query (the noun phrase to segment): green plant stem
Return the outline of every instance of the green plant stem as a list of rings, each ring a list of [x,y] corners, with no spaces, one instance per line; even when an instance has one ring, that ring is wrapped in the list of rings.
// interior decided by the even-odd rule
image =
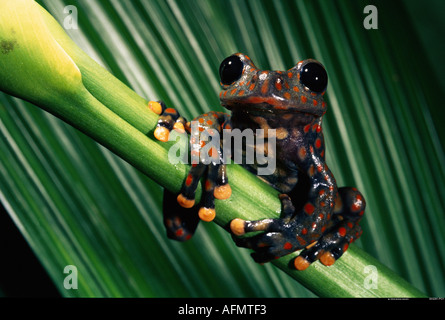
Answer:
[[[171,144],[162,144],[152,139],[152,132],[155,128],[157,116],[147,108],[147,101],[140,97],[91,59],[70,40],[63,30],[45,10],[40,9],[45,21],[57,41],[73,60],[81,71],[84,88],[66,99],[55,99],[50,103],[38,106],[67,122],[106,147],[167,189],[177,193],[187,173],[187,166],[182,164],[173,165],[168,162],[167,149]],[[311,291],[322,297],[420,297],[424,295],[376,260],[352,244],[350,248],[334,266],[326,267],[317,262],[305,271],[296,271],[292,266],[292,260],[296,257],[295,253],[274,261],[273,264],[301,283]],[[252,220],[268,217],[280,217],[280,203],[277,197],[277,192],[237,165],[231,165],[227,167],[233,194],[229,200],[217,201],[216,208],[217,212],[216,223],[225,229],[231,220],[237,217]],[[371,274],[366,272],[365,266],[373,266],[378,276],[375,289],[369,282]]]

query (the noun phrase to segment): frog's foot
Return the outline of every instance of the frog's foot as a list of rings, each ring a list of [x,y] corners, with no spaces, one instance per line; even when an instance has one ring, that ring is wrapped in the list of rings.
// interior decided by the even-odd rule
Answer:
[[[343,224],[333,227],[331,231],[324,235],[317,241],[314,234],[314,237],[301,230],[292,223],[285,223],[283,219],[267,219],[255,221],[245,221],[241,219],[233,219],[230,225],[233,235],[242,235],[250,232],[259,231],[263,231],[262,233],[249,237],[242,238],[234,237],[236,245],[254,250],[252,254],[253,259],[259,263],[267,262],[276,259],[300,249],[305,248],[294,261],[295,268],[299,270],[304,270],[312,263],[317,260],[327,266],[332,265],[347,249],[349,244],[355,236],[359,236],[361,231],[359,225],[354,225],[348,231],[347,224]]]
[[[312,244],[302,251],[294,261],[295,268],[299,270],[304,270],[312,263],[317,260],[326,266],[331,266],[341,257],[348,248],[349,244],[359,237],[362,233],[361,228],[358,224],[352,225],[347,223],[343,223],[338,226],[333,227],[328,233],[322,236],[318,242]]]
[[[163,142],[167,142],[169,138],[170,131],[174,129],[180,132],[184,132],[187,128],[187,120],[181,116],[179,114],[175,109],[171,108],[167,108],[164,102],[160,101],[150,101],[148,104],[149,108],[154,112],[160,115],[158,121],[157,126],[154,132],[154,135],[156,139]]]
[[[245,221],[240,219],[236,219],[231,222],[230,227],[233,233],[241,235],[243,232],[264,231],[263,233],[248,237],[241,237],[241,238],[233,236],[233,239],[238,246],[255,250],[251,255],[255,262],[260,263],[265,263],[291,253],[301,248],[301,247],[295,237],[290,238],[286,229],[288,228],[287,224],[283,222],[283,219],[267,219],[255,221]]]
[[[201,207],[198,212],[201,219],[205,221],[212,221],[216,215],[215,210],[215,199],[228,199],[231,195],[231,189],[228,180],[222,152],[220,144],[215,144],[213,140],[216,133],[221,132],[223,127],[221,121],[227,120],[225,114],[214,112],[209,112],[194,119],[192,123],[192,128],[197,128],[191,130],[190,144],[191,146],[191,160],[192,166],[182,187],[181,193],[178,197],[178,202],[184,207],[189,208],[195,205],[195,194],[197,186],[202,177],[205,176],[205,180],[203,186],[203,196],[201,202]]]
[[[198,212],[199,217],[203,220],[208,222],[213,220],[216,214],[215,209],[215,199],[228,199],[231,195],[231,189],[227,179],[225,165],[212,163],[205,165],[202,162],[197,164],[193,164],[182,187],[181,192],[177,198],[178,203],[185,208],[190,208],[194,206],[195,202],[195,194],[197,186],[201,178],[207,170],[204,186],[202,203],[202,205]]]
[[[192,165],[184,182],[180,193],[177,197],[177,201],[182,208],[193,208],[195,204],[195,194],[198,184],[203,176],[205,180],[203,191],[202,205],[198,212],[199,217],[205,221],[212,221],[216,215],[215,210],[215,199],[228,199],[231,195],[231,189],[228,183],[226,171],[226,167],[223,163],[222,150],[218,150],[219,146],[212,144],[208,145],[209,140],[213,142],[213,136],[216,132],[220,132],[229,125],[230,121],[228,115],[216,112],[210,112],[197,117],[192,124],[195,125],[196,130],[192,130],[193,125],[184,118],[173,108],[167,108],[162,101],[156,102],[151,101],[149,104],[151,110],[160,115],[154,134],[155,138],[161,141],[168,141],[171,130],[186,131],[190,133],[191,161]]]
[[[366,205],[364,198],[357,189],[345,187],[339,189],[339,195],[336,200],[334,214],[328,229],[317,242],[303,250],[293,263],[298,270],[304,270],[314,261],[319,260],[324,265],[329,266],[335,263],[344,253],[348,248],[349,244],[355,241],[361,236],[362,232],[359,222],[363,215]]]
[[[327,266],[332,265],[347,249],[350,243],[356,240],[361,234],[361,229],[358,223],[364,211],[365,205],[363,197],[356,189],[346,188],[339,188],[339,199],[332,218],[321,235],[317,232],[311,232],[307,226],[316,223],[308,221],[304,222],[293,215],[293,208],[289,198],[281,194],[283,218],[279,219],[266,219],[254,221],[247,221],[240,219],[233,219],[230,224],[230,229],[235,236],[242,236],[251,232],[263,232],[250,237],[234,238],[235,243],[239,246],[252,249],[255,251],[252,255],[255,261],[261,263],[270,261],[300,249],[304,249],[294,261],[295,269],[304,270],[312,263],[317,260]]]
[[[168,238],[179,241],[185,241],[190,239],[193,235],[198,225],[200,220],[198,216],[197,208],[189,209],[185,209],[179,205],[176,199],[177,196],[167,190],[164,190],[163,207],[164,225],[166,229]]]
[[[236,245],[242,247],[254,250],[252,257],[257,263],[264,263],[276,259],[302,248],[298,238],[294,236],[292,225],[290,222],[295,210],[289,197],[285,193],[279,196],[282,206],[282,218],[278,219],[265,219],[253,221],[248,221],[238,218],[231,221],[230,226]],[[263,233],[248,237],[239,237],[249,233],[261,231]]]

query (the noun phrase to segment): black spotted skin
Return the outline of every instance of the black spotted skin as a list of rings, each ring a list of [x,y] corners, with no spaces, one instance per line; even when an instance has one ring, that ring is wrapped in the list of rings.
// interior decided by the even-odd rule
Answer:
[[[270,261],[300,249],[304,249],[294,261],[295,268],[302,270],[318,259],[325,265],[332,265],[361,234],[359,223],[365,209],[365,199],[357,189],[348,187],[338,188],[334,177],[325,161],[325,148],[322,126],[322,117],[326,111],[326,104],[323,99],[327,83],[327,75],[321,63],[311,59],[301,61],[288,71],[266,71],[258,69],[247,55],[237,53],[224,60],[220,68],[222,90],[220,94],[221,105],[231,111],[231,116],[225,113],[210,112],[193,119],[199,123],[200,132],[215,130],[222,134],[222,129],[266,129],[276,129],[276,172],[261,177],[279,191],[282,205],[281,218],[250,221],[234,219],[230,225],[236,244],[254,250],[253,257],[259,263]],[[201,177],[205,176],[203,200],[199,215],[203,220],[210,221],[215,216],[214,199],[225,199],[230,197],[230,188],[224,164],[213,162],[208,165],[193,163],[177,201],[181,207],[193,207],[196,186]],[[190,237],[200,219],[195,219],[190,228],[190,218],[185,218],[188,213],[178,207],[164,212],[167,229],[171,229],[172,221],[176,221],[174,231],[182,236],[177,239],[182,240],[185,233]],[[162,132],[168,132],[179,122],[189,129],[189,124],[172,109],[166,108],[162,103],[161,114],[155,134],[162,141]],[[191,152],[199,153],[205,145],[192,144],[200,138],[191,136]],[[221,150],[212,150],[214,157],[221,157]],[[243,165],[254,173],[256,165]],[[181,220],[187,221],[188,225],[181,229]],[[249,232],[257,232],[250,237]]]

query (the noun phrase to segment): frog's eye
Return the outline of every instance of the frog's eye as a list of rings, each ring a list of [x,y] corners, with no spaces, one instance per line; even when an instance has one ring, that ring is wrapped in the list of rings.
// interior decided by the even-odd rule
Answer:
[[[236,81],[241,77],[244,65],[239,56],[233,55],[223,60],[220,66],[219,71],[221,83],[224,85],[229,85]]]
[[[327,86],[328,80],[327,72],[321,64],[314,62],[309,62],[301,67],[300,72],[300,82],[306,87],[310,90],[316,93],[321,93],[325,90]]]

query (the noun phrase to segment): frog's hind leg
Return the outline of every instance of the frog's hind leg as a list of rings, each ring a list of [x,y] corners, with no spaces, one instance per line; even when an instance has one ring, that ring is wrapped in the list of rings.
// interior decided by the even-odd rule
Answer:
[[[200,221],[198,214],[198,208],[195,207],[190,209],[183,208],[176,200],[176,195],[166,189],[164,190],[163,205],[164,225],[166,229],[168,238],[175,240],[181,241],[185,241],[190,239],[193,235]]]
[[[366,204],[364,198],[360,192],[354,188],[345,187],[339,188],[332,219],[329,224],[327,231],[323,235],[315,244],[303,250],[294,262],[296,269],[303,270],[313,262],[319,259],[321,263],[328,266],[333,264],[336,260],[340,258],[347,249],[350,243],[358,239],[362,233],[359,223],[363,215]]]

